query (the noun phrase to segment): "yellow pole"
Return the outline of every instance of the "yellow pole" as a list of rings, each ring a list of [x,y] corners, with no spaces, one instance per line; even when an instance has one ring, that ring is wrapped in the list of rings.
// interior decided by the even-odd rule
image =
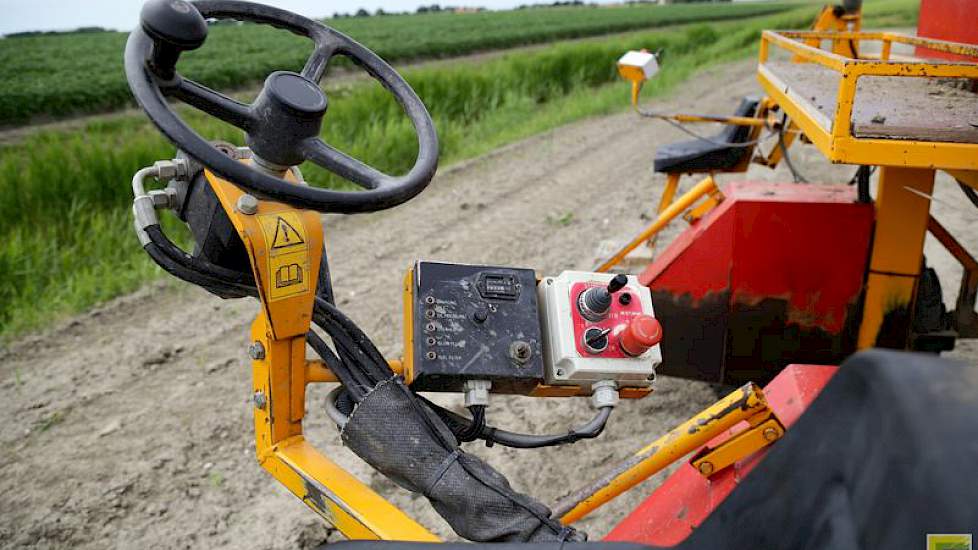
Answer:
[[[912,303],[923,259],[923,249],[929,218],[930,196],[933,192],[935,173],[933,169],[927,169],[881,166],[876,203],[876,221],[864,302],[862,319],[858,335],[857,348],[862,349],[870,347],[887,347],[906,348],[912,316]],[[880,332],[888,316],[890,321],[885,333]]]
[[[717,188],[712,176],[708,176],[683,195],[661,212],[658,218],[649,226],[611,258],[600,265],[595,271],[600,272],[606,272],[612,267],[616,265],[632,251],[657,233],[704,195],[709,194]]]
[[[611,471],[585,487],[572,493],[554,506],[554,513],[564,525],[573,523],[607,502],[653,475],[677,460],[694,451],[725,431],[750,418],[768,409],[762,390],[753,383],[748,383],[669,432],[628,459],[620,463]]]

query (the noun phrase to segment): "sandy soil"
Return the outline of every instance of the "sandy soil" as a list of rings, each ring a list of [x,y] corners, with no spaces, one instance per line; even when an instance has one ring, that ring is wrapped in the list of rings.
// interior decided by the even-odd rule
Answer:
[[[332,536],[319,519],[263,472],[254,460],[246,334],[257,304],[247,301],[223,302],[199,290],[161,282],[51,330],[13,344],[0,361],[0,481],[0,545],[7,547],[211,547],[295,548],[312,546]],[[530,266],[543,274],[592,267],[600,242],[632,234],[642,227],[661,190],[662,179],[649,171],[654,148],[681,136],[670,127],[623,114],[580,122],[521,142],[476,160],[442,170],[431,188],[411,203],[384,213],[355,217],[327,217],[326,226],[338,296],[343,306],[388,354],[400,351],[400,279],[415,258]],[[603,437],[565,449],[522,451],[472,446],[521,488],[547,502],[599,472],[611,460],[625,456],[714,400],[713,390],[704,384],[660,377],[656,393],[644,400],[623,403]],[[308,398],[308,435],[326,452],[441,535],[451,535],[424,501],[393,486],[342,447],[320,408],[327,388],[316,388]],[[696,108],[698,112],[729,112],[741,95],[758,92],[749,61],[707,71],[659,108]],[[556,432],[590,415],[585,401],[498,398],[490,411],[493,422],[534,432]],[[978,220],[975,209],[962,205],[960,191],[942,176],[934,211],[976,251],[978,234],[964,231]],[[594,538],[603,534],[660,481],[657,477],[582,522]],[[793,149],[798,169],[814,181],[848,181],[854,168],[827,165],[811,146]],[[947,298],[958,285],[954,262],[930,243],[928,251],[945,282]],[[791,181],[788,172],[755,167],[748,177]],[[978,346],[963,343],[955,354],[976,361]]]

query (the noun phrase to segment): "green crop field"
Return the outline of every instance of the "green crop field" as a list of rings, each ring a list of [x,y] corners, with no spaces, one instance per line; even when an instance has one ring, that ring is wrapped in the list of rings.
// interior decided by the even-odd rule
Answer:
[[[723,4],[642,5],[623,7],[571,7],[457,14],[437,13],[332,19],[326,22],[356,39],[391,61],[450,56],[535,43],[692,22],[704,22],[769,14],[787,9],[791,5],[775,3]],[[0,125],[23,123],[38,117],[54,117],[116,109],[131,102],[122,67],[122,53],[127,34],[116,32],[14,37],[0,40]],[[267,26],[241,25],[219,25],[212,27],[206,46],[185,56],[180,66],[186,75],[213,87],[243,86],[261,79],[274,70],[298,70],[311,50],[310,41]]]
[[[161,273],[140,249],[131,227],[129,180],[134,171],[158,159],[172,157],[174,150],[140,114],[94,118],[79,129],[37,131],[18,143],[0,149],[0,334],[8,337],[134,289]],[[777,15],[562,44],[536,52],[513,54],[464,66],[419,68],[404,74],[430,109],[440,134],[443,165],[489,151],[496,147],[584,117],[618,111],[628,106],[628,85],[616,81],[614,61],[625,49],[664,49],[662,72],[645,87],[647,98],[673,88],[702,67],[748,55],[755,48],[762,28],[800,28],[809,25],[818,8],[810,4]],[[385,170],[402,171],[412,163],[416,151],[410,126],[390,97],[376,83],[357,83],[331,94],[331,107],[324,124],[324,137],[336,146]],[[917,0],[868,0],[864,10],[867,26],[913,25],[918,9]],[[242,143],[240,132],[184,109],[193,126],[208,137]],[[310,183],[326,186],[342,185],[319,169],[303,168]],[[170,229],[180,229],[170,218]]]

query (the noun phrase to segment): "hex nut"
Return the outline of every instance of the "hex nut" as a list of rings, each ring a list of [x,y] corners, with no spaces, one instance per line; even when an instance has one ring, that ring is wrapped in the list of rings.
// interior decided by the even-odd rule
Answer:
[[[527,342],[520,340],[518,340],[511,343],[509,351],[510,357],[519,364],[526,364],[532,357],[532,346]]]
[[[772,442],[778,439],[779,435],[777,430],[769,427],[764,430],[763,433],[765,440]]]
[[[261,360],[265,359],[266,354],[265,349],[262,343],[258,341],[255,341],[249,346],[248,351],[249,357],[254,360]]]
[[[236,204],[236,209],[241,213],[247,215],[252,215],[256,213],[258,209],[258,200],[253,196],[249,194],[242,194],[239,198]]]
[[[714,471],[714,465],[709,462],[702,462],[698,468],[699,471],[702,475],[707,476],[711,475]]]

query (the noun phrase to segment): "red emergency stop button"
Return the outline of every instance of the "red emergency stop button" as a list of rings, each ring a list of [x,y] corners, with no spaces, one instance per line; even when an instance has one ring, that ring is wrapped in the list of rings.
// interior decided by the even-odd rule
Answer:
[[[637,356],[641,355],[661,341],[662,337],[662,328],[660,323],[654,317],[647,315],[641,315],[632,319],[623,331],[619,334],[619,343],[623,352],[632,356]]]

